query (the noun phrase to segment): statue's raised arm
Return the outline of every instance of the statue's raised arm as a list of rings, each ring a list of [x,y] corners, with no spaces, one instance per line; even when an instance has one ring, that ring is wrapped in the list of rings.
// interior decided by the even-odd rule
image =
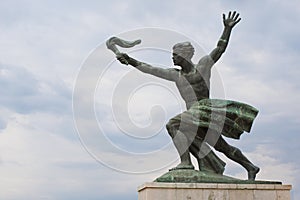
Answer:
[[[225,51],[229,41],[230,36],[232,29],[241,19],[240,17],[239,19],[239,12],[238,14],[235,10],[233,13],[231,12],[230,11],[226,19],[226,17],[224,13],[223,15],[223,19],[224,29],[222,34],[217,44],[217,46],[210,54],[210,56],[214,62],[217,62],[221,56]]]

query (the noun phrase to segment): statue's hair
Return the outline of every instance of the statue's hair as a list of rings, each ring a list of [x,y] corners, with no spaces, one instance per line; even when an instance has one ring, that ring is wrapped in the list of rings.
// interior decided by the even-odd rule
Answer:
[[[186,59],[190,60],[193,56],[194,55],[194,51],[195,51],[193,46],[192,46],[190,42],[180,42],[182,43],[178,43],[173,46],[173,52],[181,56]]]

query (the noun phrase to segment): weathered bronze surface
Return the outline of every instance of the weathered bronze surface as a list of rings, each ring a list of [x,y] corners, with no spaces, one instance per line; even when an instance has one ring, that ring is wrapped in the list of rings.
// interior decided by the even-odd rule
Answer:
[[[240,22],[239,14],[235,12],[229,12],[227,17],[223,13],[223,20],[224,30],[216,46],[209,55],[202,57],[197,64],[192,63],[191,59],[194,54],[194,48],[190,42],[181,42],[173,46],[173,64],[182,68],[180,70],[173,68],[167,69],[155,67],[143,62],[137,60],[129,56],[125,53],[120,53],[116,46],[130,47],[140,43],[140,40],[130,42],[114,37],[107,41],[107,46],[115,53],[118,60],[123,64],[130,65],[143,72],[174,82],[186,104],[186,111],[174,117],[167,123],[166,127],[179,154],[181,160],[180,164],[169,172],[171,176],[182,173],[186,175],[188,180],[188,174],[194,174],[192,179],[196,181],[214,182],[227,181],[234,181],[238,180],[222,176],[224,170],[225,164],[210,148],[211,147],[220,152],[224,153],[227,157],[243,166],[248,171],[248,180],[254,181],[259,168],[250,162],[242,152],[237,148],[230,145],[224,140],[223,136],[238,139],[245,131],[249,133],[253,122],[258,113],[257,109],[249,105],[239,102],[220,99],[209,99],[211,69],[225,51],[228,44],[231,32],[234,26]],[[195,171],[190,157],[190,153],[197,158],[200,172],[203,176],[194,176]],[[169,180],[167,175],[156,180],[159,181]]]

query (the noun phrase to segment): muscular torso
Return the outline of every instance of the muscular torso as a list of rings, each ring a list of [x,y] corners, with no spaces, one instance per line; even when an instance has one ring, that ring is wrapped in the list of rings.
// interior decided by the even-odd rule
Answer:
[[[179,77],[175,82],[178,89],[182,97],[186,103],[187,109],[189,109],[195,102],[200,100],[203,99],[209,98],[210,81],[211,73],[211,68],[212,64],[209,62],[199,62],[199,64],[195,66],[194,70],[187,74],[180,71]]]

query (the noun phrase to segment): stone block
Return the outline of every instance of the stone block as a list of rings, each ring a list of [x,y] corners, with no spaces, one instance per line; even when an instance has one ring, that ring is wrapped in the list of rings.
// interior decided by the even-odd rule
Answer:
[[[195,183],[162,183],[153,182],[149,183],[146,183],[139,187],[138,188],[138,200],[203,200],[267,200],[290,200],[290,195],[291,185],[273,184],[235,184]]]

